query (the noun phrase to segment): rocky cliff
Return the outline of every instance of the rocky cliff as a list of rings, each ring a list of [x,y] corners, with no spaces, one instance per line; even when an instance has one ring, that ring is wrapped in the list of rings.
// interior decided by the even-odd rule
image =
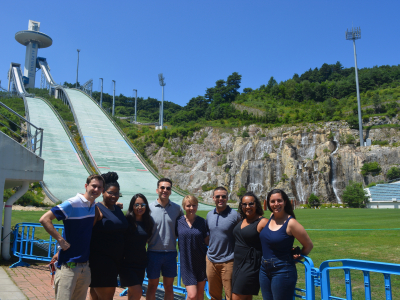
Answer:
[[[152,159],[162,175],[170,178],[181,188],[202,197],[204,201],[211,201],[211,188],[220,185],[227,186],[231,200],[238,200],[238,192],[245,189],[253,191],[263,199],[272,188],[280,188],[299,201],[305,202],[312,192],[325,202],[341,202],[341,193],[350,180],[367,183],[385,180],[386,171],[392,166],[399,164],[400,149],[397,145],[400,140],[400,132],[398,128],[383,128],[364,131],[364,135],[374,140],[389,141],[389,146],[377,146],[359,147],[355,145],[359,139],[357,130],[351,130],[345,122],[330,122],[303,126],[283,127],[270,129],[253,126],[231,129],[206,128],[194,133],[192,137],[169,139],[169,148],[152,145],[146,148],[147,155]],[[360,170],[364,163],[377,161],[382,167],[381,174],[362,176]],[[180,149],[181,156],[171,155],[171,150],[177,153]],[[375,121],[371,119],[370,122],[372,126]],[[388,119],[386,123],[394,123]]]

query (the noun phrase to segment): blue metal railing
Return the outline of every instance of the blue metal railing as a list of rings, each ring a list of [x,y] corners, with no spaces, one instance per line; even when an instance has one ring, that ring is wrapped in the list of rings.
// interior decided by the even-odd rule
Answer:
[[[11,265],[10,268],[13,268],[19,266],[29,266],[29,264],[21,260],[25,259],[41,261],[50,262],[52,258],[57,251],[57,242],[54,238],[50,236],[48,240],[39,239],[35,236],[36,230],[40,228],[40,229],[44,230],[41,224],[37,223],[17,223],[13,232],[14,240],[12,250],[15,256],[19,257],[19,261]],[[64,226],[62,225],[53,225],[59,231],[61,235],[63,234]],[[42,251],[38,250],[38,246]]]
[[[385,300],[392,300],[391,275],[400,275],[400,265],[398,264],[358,260],[348,259],[344,259],[342,260],[332,260],[324,261],[320,266],[321,290],[321,300],[328,300],[332,299],[343,300],[352,300],[351,270],[363,271],[365,299],[367,300],[371,300],[371,291],[370,272],[382,273],[385,286]],[[331,295],[329,270],[343,270],[345,276],[346,298],[342,298]],[[329,263],[341,263],[341,266],[330,266]]]
[[[370,272],[381,273],[383,280],[386,300],[393,300],[392,294],[391,275],[400,275],[400,264],[395,264],[379,262],[348,259],[324,261],[319,268],[315,268],[312,259],[304,255],[304,261],[297,261],[304,266],[305,278],[305,289],[296,287],[293,299],[298,298],[308,300],[315,300],[315,287],[320,287],[321,291],[321,300],[353,300],[352,292],[351,271],[363,271],[364,291],[366,300],[371,300],[371,287]],[[20,260],[9,268],[20,266],[30,266],[21,259],[26,259],[49,262],[57,250],[57,242],[50,236],[49,240],[38,239],[35,235],[39,228],[44,230],[40,223],[20,223],[15,226],[14,232],[13,253]],[[343,298],[331,295],[330,270],[343,270],[346,294],[346,298]],[[187,296],[187,292],[185,287],[181,281],[180,256],[178,251],[178,267],[177,284],[173,286],[173,292]],[[54,225],[57,230],[62,234],[64,229],[64,225]],[[210,299],[207,281],[205,288],[206,296]],[[119,296],[126,295],[128,289],[125,289]],[[157,287],[163,290],[164,286],[161,282]],[[148,284],[147,275],[143,283]],[[37,247],[42,248],[39,252]]]

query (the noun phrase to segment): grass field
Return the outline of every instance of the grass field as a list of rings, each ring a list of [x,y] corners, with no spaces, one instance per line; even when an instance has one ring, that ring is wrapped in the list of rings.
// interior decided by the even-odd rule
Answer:
[[[400,229],[394,230],[381,230],[400,228],[400,210],[347,209],[323,209],[317,210],[301,209],[295,211],[297,219],[307,230],[314,244],[314,248],[309,255],[317,268],[324,260],[339,259],[355,259],[395,263],[400,264]],[[342,271],[331,272],[331,288],[334,295],[345,298],[344,275]],[[44,212],[34,212],[12,211],[12,225],[21,222],[37,222]],[[384,299],[384,285],[383,276],[378,274],[371,274],[372,299]],[[353,299],[364,299],[364,286],[361,272],[352,272]],[[393,299],[400,299],[400,276],[392,276]],[[297,285],[304,288],[304,269],[299,263],[298,268],[299,279]],[[320,299],[320,289],[316,288],[316,299]],[[198,215],[205,217],[208,212],[199,212]],[[45,234],[40,232],[39,237],[44,238]],[[260,295],[254,299],[262,299]],[[269,216],[268,211],[265,216]]]

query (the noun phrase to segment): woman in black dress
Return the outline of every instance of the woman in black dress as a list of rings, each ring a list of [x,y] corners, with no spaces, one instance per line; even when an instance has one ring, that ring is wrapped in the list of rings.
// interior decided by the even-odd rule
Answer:
[[[187,300],[204,300],[204,289],[206,282],[206,258],[207,246],[209,238],[205,219],[196,215],[198,204],[197,197],[190,195],[183,197],[182,206],[186,213],[186,214],[177,219],[176,234],[178,238],[178,242],[180,253],[180,267],[183,283],[186,287],[187,293]]]
[[[233,274],[232,279],[232,300],[251,300],[253,295],[258,295],[260,287],[259,282],[259,275],[262,253],[261,243],[259,237],[259,233],[267,221],[263,216],[263,209],[260,201],[253,192],[246,192],[240,200],[238,211],[242,217],[242,221],[238,223],[234,229],[235,242]]]
[[[103,201],[96,204],[96,210],[95,223],[93,228],[90,249],[89,263],[91,270],[90,298],[93,300],[112,300],[118,283],[117,279],[123,254],[124,240],[125,233],[128,227],[128,223],[120,207],[115,205],[119,197],[119,192],[118,175],[114,171],[101,175],[105,182],[103,194]]]
[[[128,300],[139,300],[142,295],[142,284],[144,279],[147,263],[146,244],[151,236],[153,227],[153,223],[149,213],[148,202],[146,198],[143,194],[137,194],[132,197],[126,216],[129,223],[129,227],[126,233],[125,237],[124,256],[120,273],[121,286],[128,287]]]

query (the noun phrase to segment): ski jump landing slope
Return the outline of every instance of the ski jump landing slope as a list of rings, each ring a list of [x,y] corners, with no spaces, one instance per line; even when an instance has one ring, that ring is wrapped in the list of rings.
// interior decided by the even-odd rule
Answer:
[[[30,121],[37,126],[44,129],[42,157],[45,160],[43,181],[46,187],[57,200],[64,201],[74,196],[79,192],[84,193],[84,185],[89,172],[82,163],[76,151],[59,119],[46,102],[38,98],[26,97],[26,101],[29,111]]]
[[[106,173],[110,171],[118,172],[120,188],[123,197],[117,201],[124,203],[124,209],[127,209],[132,196],[138,193],[144,194],[150,203],[157,199],[156,189],[158,180],[142,163],[131,147],[126,142],[109,118],[105,114],[101,108],[89,97],[79,90],[65,89],[72,105],[83,136],[83,140],[93,161],[94,161],[101,173]],[[173,191],[169,200],[181,205],[183,197]],[[199,204],[198,210],[211,210],[213,206]]]

